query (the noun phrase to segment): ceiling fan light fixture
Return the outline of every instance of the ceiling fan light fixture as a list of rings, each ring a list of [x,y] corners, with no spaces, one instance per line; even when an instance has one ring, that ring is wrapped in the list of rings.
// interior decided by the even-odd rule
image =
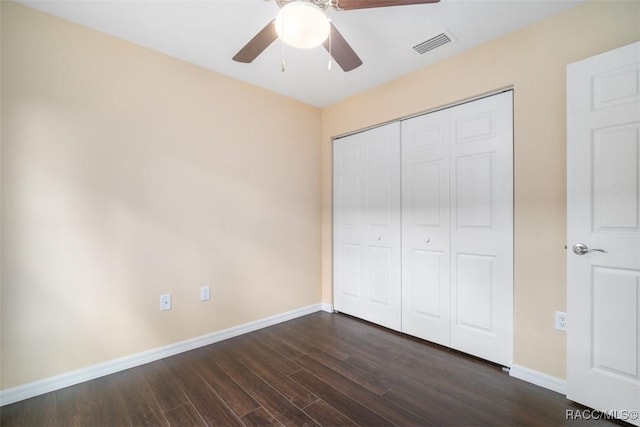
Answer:
[[[330,30],[330,23],[325,13],[320,7],[306,1],[294,1],[287,4],[281,8],[275,20],[275,27],[278,37],[285,43],[293,47],[300,48],[311,48],[316,47],[323,43],[328,37]]]

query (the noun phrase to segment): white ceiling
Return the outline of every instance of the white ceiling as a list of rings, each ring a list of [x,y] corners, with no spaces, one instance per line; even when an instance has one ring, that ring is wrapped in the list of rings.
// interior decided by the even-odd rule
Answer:
[[[282,46],[277,40],[251,64],[233,62],[231,57],[276,15],[278,8],[274,1],[261,0],[17,0],[21,3],[117,37],[264,88],[318,107],[325,107],[348,97],[459,53],[579,4],[584,0],[443,0],[436,4],[392,7],[338,12],[331,10],[327,14],[363,61],[363,65],[347,74],[336,64],[328,71],[329,54],[321,47],[308,50],[285,48],[286,72],[281,71]],[[442,31],[447,29],[457,40],[423,55],[416,53],[411,47]]]

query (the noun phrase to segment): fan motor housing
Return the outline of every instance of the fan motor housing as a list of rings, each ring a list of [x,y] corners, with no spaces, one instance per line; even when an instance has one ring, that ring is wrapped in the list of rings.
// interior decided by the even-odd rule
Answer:
[[[321,9],[326,11],[330,6],[336,10],[340,10],[338,7],[338,0],[275,0],[279,7],[281,8],[290,3],[295,2],[305,2],[313,4]]]

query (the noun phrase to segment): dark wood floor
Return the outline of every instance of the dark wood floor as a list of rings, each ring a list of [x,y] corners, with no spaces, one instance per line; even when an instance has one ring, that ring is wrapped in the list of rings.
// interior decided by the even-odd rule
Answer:
[[[148,425],[195,426],[304,426],[387,426],[511,426],[614,425],[608,421],[566,421],[566,410],[584,409],[568,401],[561,395],[510,377],[497,366],[345,316],[320,312],[196,350],[3,407],[0,420],[2,426],[144,426]]]

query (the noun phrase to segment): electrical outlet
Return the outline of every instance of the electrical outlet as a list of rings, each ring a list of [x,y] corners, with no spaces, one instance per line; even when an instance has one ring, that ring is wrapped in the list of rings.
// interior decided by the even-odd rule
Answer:
[[[566,312],[562,312],[556,311],[555,314],[555,329],[562,331],[566,331],[567,329],[567,314]]]
[[[201,301],[205,301],[210,300],[210,287],[208,286],[202,286],[200,289],[200,299]]]
[[[160,310],[170,310],[171,308],[171,294],[162,294],[160,297]]]

